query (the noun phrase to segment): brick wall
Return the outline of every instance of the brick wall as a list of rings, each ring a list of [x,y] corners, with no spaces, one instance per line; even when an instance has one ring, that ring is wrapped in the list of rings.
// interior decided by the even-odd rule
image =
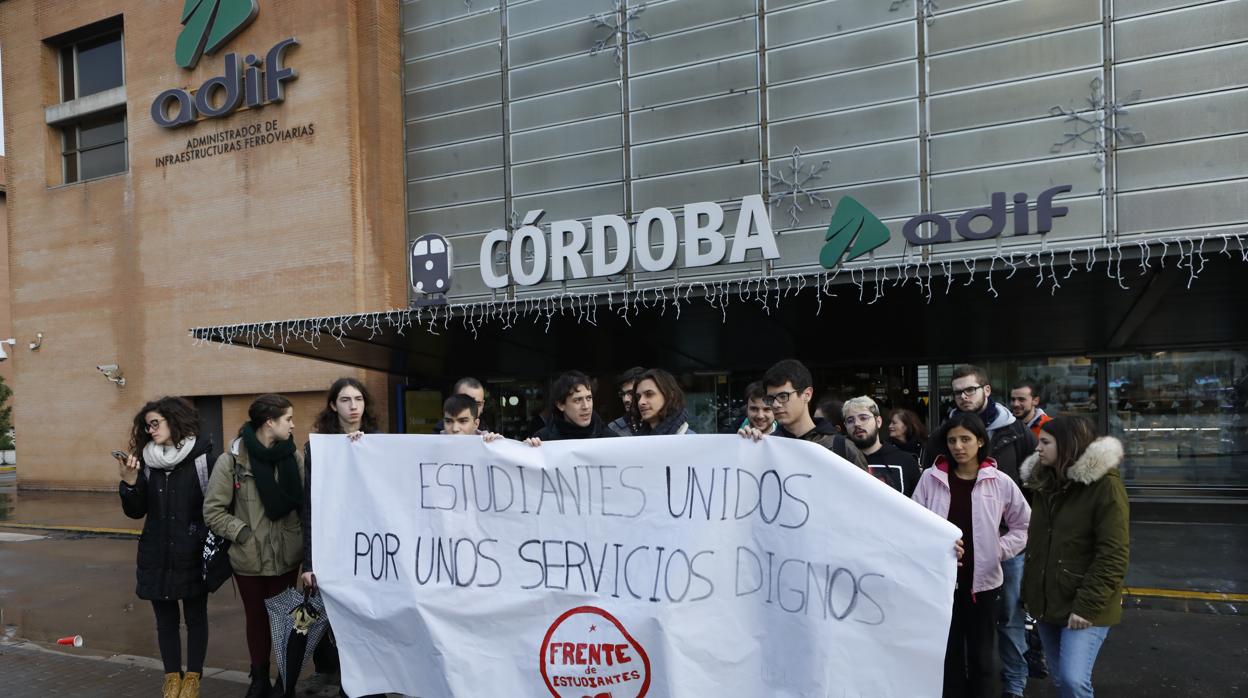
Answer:
[[[15,411],[22,487],[108,487],[113,481],[96,467],[125,435],[128,421],[145,400],[161,394],[224,395],[226,433],[232,433],[253,396],[264,391],[298,395],[300,435],[322,398],[319,393],[341,374],[363,377],[386,412],[385,377],[319,362],[244,348],[194,345],[186,334],[189,327],[378,310],[405,304],[401,111],[397,3],[333,0],[274,0],[262,3],[258,18],[217,55],[204,57],[193,71],[184,71],[172,60],[182,3],[135,0],[8,0],[0,4],[0,44],[4,45],[3,80],[8,170],[12,332],[23,341],[41,331],[47,339],[39,352],[22,351],[12,382],[20,400]],[[56,51],[43,40],[119,13],[124,16],[129,171],[82,184],[60,185],[59,132],[45,123],[44,108],[58,100]],[[153,97],[170,87],[193,89],[221,72],[224,53],[259,54],[290,35],[301,42],[285,56],[300,77],[287,85],[286,101],[173,130],[157,127],[148,114]],[[182,151],[189,137],[276,119],[283,128],[314,122],[314,136],[158,168],[157,157]],[[95,366],[118,363],[127,378],[124,389],[107,382]]]

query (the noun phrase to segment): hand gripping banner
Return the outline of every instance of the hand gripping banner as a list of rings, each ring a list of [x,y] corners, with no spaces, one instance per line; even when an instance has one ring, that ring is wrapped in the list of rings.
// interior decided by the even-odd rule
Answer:
[[[733,435],[665,436],[553,442],[537,447],[465,436],[368,435],[352,444],[344,436],[312,435],[314,567],[341,654],[343,686],[352,696],[390,691],[421,697],[485,696],[580,698],[846,696],[939,696],[955,576],[955,527],[832,453],[812,443],[766,436],[759,444]]]

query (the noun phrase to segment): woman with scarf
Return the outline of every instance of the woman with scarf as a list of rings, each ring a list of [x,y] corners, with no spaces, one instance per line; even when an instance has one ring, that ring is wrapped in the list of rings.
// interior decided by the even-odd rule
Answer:
[[[207,649],[207,589],[202,576],[202,554],[207,531],[202,514],[204,495],[201,487],[200,470],[206,478],[211,439],[198,435],[199,425],[198,413],[191,403],[180,397],[165,397],[147,403],[134,417],[130,441],[130,455],[119,463],[119,493],[124,513],[132,519],[146,518],[138,544],[136,595],[152,603],[156,619],[158,644],[165,673],[162,698],[197,698]],[[182,674],[180,625],[184,616],[187,630],[187,672]]]
[[[695,433],[689,426],[687,413],[684,404],[684,393],[673,375],[662,369],[650,369],[639,376],[634,386],[633,406],[635,421],[640,424],[638,435],[691,435]]]
[[[203,508],[204,519],[214,533],[232,541],[228,554],[244,609],[247,641],[251,666],[251,682],[246,698],[264,698],[270,694],[269,674],[271,643],[270,627],[264,600],[294,586],[303,551],[300,516],[303,501],[302,458],[293,438],[293,408],[290,401],[282,395],[268,394],[258,397],[248,409],[249,421],[243,425],[227,452],[218,459],[211,477]]]

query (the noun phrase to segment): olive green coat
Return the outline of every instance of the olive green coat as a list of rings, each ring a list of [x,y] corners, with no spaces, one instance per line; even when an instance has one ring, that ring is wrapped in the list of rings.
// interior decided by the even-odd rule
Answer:
[[[1022,602],[1032,616],[1050,623],[1065,626],[1072,612],[1098,626],[1110,626],[1120,622],[1123,584],[1128,565],[1129,540],[1127,495],[1118,470],[1123,458],[1122,444],[1111,436],[1095,440],[1067,471],[1067,480],[1046,490],[1036,478],[1038,456],[1030,456],[1019,470],[1025,484],[1032,494],[1032,512],[1022,585]]]
[[[204,521],[212,532],[231,541],[229,557],[234,573],[247,576],[277,576],[297,568],[303,558],[303,549],[299,506],[276,522],[266,516],[254,480],[247,451],[236,438],[226,453],[222,454],[215,463],[204,499],[203,512]],[[296,448],[295,456],[299,464],[298,472],[303,473],[303,454]],[[237,466],[240,484],[236,491],[233,486]],[[232,498],[235,502],[233,515],[229,511]]]

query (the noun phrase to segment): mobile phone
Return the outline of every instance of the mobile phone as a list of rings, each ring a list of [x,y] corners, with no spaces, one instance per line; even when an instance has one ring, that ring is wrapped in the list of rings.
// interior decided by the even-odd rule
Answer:
[[[114,450],[111,454],[114,458],[124,463],[128,461],[129,456],[126,452],[119,450]]]

